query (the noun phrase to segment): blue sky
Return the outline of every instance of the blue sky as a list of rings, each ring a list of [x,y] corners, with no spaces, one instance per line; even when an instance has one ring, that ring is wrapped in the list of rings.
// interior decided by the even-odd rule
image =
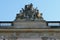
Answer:
[[[41,14],[42,12],[43,14],[43,18],[47,21],[60,21],[60,0],[0,0],[0,21],[13,21],[15,18],[17,13],[19,13],[19,9],[20,11],[22,7],[23,8],[25,4],[28,4],[33,3],[33,4],[36,9],[37,6]]]

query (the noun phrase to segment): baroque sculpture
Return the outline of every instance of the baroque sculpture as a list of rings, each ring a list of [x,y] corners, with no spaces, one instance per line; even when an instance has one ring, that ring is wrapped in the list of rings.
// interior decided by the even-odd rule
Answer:
[[[26,7],[22,8],[22,11],[21,9],[19,14],[17,14],[16,19],[20,18],[21,19],[31,20],[42,19],[43,21],[42,13],[39,13],[39,10],[36,8],[34,8],[32,3],[30,4],[24,6]]]

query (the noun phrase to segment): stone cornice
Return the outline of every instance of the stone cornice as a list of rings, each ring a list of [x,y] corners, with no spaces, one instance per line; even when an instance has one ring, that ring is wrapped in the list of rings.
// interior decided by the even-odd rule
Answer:
[[[9,32],[60,32],[60,29],[0,29],[0,32],[6,32],[4,33]]]

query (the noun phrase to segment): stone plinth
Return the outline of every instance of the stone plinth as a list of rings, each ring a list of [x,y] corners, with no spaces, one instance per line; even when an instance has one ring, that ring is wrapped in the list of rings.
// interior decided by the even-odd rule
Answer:
[[[30,21],[22,20],[20,21],[15,21],[14,24],[14,28],[48,28],[45,21]]]

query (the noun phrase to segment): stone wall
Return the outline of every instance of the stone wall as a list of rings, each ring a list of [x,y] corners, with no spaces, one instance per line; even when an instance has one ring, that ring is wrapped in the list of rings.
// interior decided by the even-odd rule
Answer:
[[[34,39],[32,40],[36,39],[34,40],[40,40],[38,39],[43,40],[60,40],[60,32],[38,32],[40,33],[32,32],[21,32],[17,33],[13,32],[15,33],[0,33],[0,39],[13,40],[20,40],[18,39],[25,40],[31,40]]]

